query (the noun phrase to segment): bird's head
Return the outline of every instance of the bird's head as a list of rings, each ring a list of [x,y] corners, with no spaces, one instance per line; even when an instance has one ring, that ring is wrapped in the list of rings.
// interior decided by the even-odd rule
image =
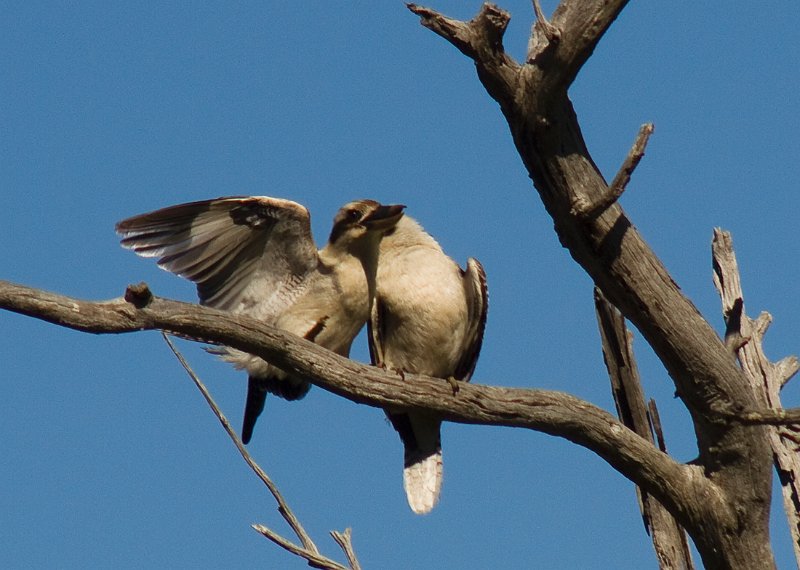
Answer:
[[[394,227],[403,215],[404,205],[383,205],[373,200],[365,199],[351,202],[343,206],[337,213],[335,217],[329,240],[330,245],[348,249],[353,245],[371,237],[379,238],[385,232]]]

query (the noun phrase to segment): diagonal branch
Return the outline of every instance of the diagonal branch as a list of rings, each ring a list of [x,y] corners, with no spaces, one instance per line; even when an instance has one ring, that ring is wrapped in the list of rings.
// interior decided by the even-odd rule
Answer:
[[[308,561],[308,565],[314,568],[326,570],[348,570],[348,568],[318,553],[297,545],[290,541],[263,525],[257,524],[253,524],[252,528],[277,545],[289,552]]]
[[[603,212],[620,198],[626,189],[632,174],[643,157],[650,136],[653,132],[654,128],[652,123],[647,123],[641,126],[634,143],[615,177],[605,192],[591,203],[577,202],[573,205],[573,214],[585,218],[591,218]]]
[[[319,550],[281,494],[273,481],[253,459],[236,433],[227,418],[222,412],[201,380],[194,372],[183,356],[174,345],[167,334],[162,332],[162,336],[169,347],[202,395],[245,461],[267,488],[277,502],[279,512],[302,542],[303,548],[315,554],[319,554]]]
[[[122,299],[100,302],[87,302],[6,282],[0,281],[0,307],[70,328],[93,333],[121,333],[145,330],[160,330],[202,341],[227,345],[259,356],[290,372],[306,377],[319,386],[353,401],[378,407],[417,408],[427,409],[453,422],[526,428],[568,439],[595,452],[621,473],[657,497],[677,513],[683,512],[677,499],[682,498],[690,505],[688,498],[699,492],[724,513],[727,507],[717,500],[719,495],[713,484],[694,474],[694,468],[681,465],[624,426],[604,410],[570,395],[553,391],[504,388],[465,383],[455,396],[448,383],[436,378],[414,376],[414,382],[403,382],[396,374],[349,360],[295,336],[245,317],[196,305],[167,300],[144,293],[146,286],[139,285],[136,291],[128,290],[127,298],[150,298],[149,303],[139,308]]]
[[[301,547],[263,525],[253,525],[253,528],[274,543],[291,553],[307,560],[310,566],[323,570],[347,570],[347,568],[320,553],[318,548],[306,531],[272,480],[253,459],[202,381],[193,370],[166,333],[162,332],[162,336],[169,347],[202,395],[245,461],[269,490],[278,505],[279,512],[302,542]],[[332,532],[333,537],[343,550],[348,558],[351,570],[358,570],[359,564],[350,540],[350,528],[342,535],[336,531]],[[149,299],[153,299],[151,294],[140,287],[136,292],[132,292],[133,296],[143,295]]]
[[[351,570],[361,570],[360,564],[355,554],[352,542],[352,530],[348,527],[343,532],[335,531],[331,531],[332,536],[342,549],[348,559]]]
[[[650,417],[633,350],[632,333],[627,329],[623,316],[605,298],[600,290],[595,287],[594,294],[595,306],[601,337],[604,358],[611,382],[613,395],[620,419],[630,428],[642,437],[654,443]],[[651,538],[661,570],[694,570],[685,532],[663,505],[647,492],[636,487],[646,531]],[[664,452],[663,436],[659,427],[659,447]],[[655,411],[655,404],[651,399],[651,409]]]

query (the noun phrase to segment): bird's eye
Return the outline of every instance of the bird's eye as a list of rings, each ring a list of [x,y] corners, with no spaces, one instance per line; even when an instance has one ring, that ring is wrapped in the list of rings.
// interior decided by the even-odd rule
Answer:
[[[360,219],[361,215],[361,212],[355,209],[351,209],[347,211],[347,218],[352,221],[356,221]]]

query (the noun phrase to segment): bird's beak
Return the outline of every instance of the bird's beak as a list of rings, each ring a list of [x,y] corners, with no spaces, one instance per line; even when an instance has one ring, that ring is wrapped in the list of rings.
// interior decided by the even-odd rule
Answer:
[[[368,230],[387,230],[393,227],[400,219],[403,215],[404,205],[380,205],[369,213],[366,217],[361,220],[361,224],[365,226]]]

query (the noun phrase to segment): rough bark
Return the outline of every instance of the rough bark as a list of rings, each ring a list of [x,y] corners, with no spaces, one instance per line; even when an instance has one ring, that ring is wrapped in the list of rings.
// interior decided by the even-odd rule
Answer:
[[[664,364],[693,419],[704,478],[718,491],[727,509],[699,494],[687,502],[664,503],[692,536],[707,568],[774,568],[768,529],[770,498],[770,455],[765,427],[749,427],[723,419],[757,405],[751,386],[713,329],[682,292],[616,201],[593,217],[575,216],[575,205],[601,203],[611,191],[595,165],[584,142],[577,117],[566,92],[601,37],[627,3],[623,0],[588,0],[584,2],[561,2],[546,26],[533,26],[527,61],[521,65],[505,53],[502,40],[510,15],[492,4],[484,4],[477,16],[468,22],[455,21],[427,8],[410,4],[409,8],[421,17],[423,25],[433,30],[475,61],[478,77],[491,97],[497,101],[508,124],[517,149],[553,222],[561,242],[616,307],[636,326]]]
[[[595,289],[595,304],[604,358],[612,387],[612,393],[620,420],[640,436],[655,444],[650,416],[633,351],[632,334],[627,328],[621,314],[603,296],[599,290]],[[636,487],[645,528],[651,538],[661,570],[695,570],[685,532],[665,507],[646,491]],[[661,435],[660,450],[666,451]],[[651,400],[651,409],[655,411],[655,404]]]
[[[714,230],[712,246],[714,281],[721,298],[726,327],[726,343],[735,353],[763,407],[781,411],[780,390],[797,372],[800,367],[797,358],[789,356],[776,363],[769,362],[762,347],[763,339],[772,317],[764,311],[755,321],[746,315],[738,267],[730,234],[718,228]],[[800,432],[797,426],[780,425],[769,428],[769,440],[773,455],[775,468],[781,485],[784,505],[796,560],[800,568],[800,453]]]

